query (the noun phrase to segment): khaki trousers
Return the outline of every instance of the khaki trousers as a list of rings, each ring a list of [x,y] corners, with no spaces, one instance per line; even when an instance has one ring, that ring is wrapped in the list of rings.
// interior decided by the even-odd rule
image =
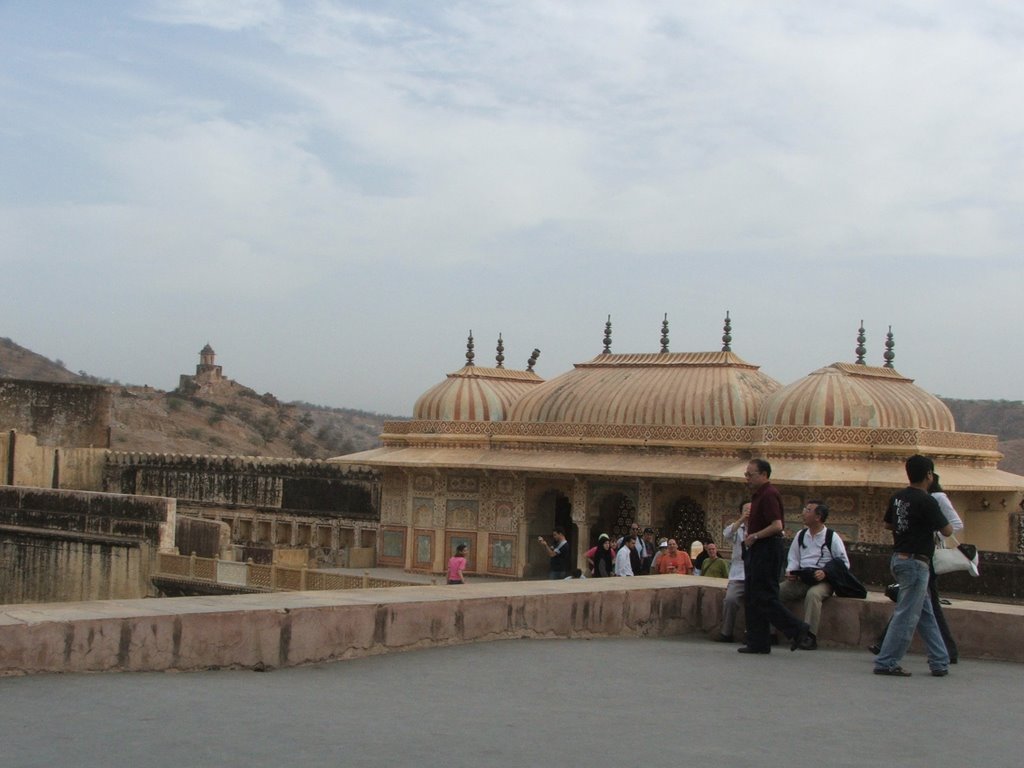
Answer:
[[[817,635],[821,614],[822,603],[833,594],[833,587],[827,582],[823,581],[811,586],[798,580],[794,581],[785,580],[780,583],[780,598],[784,601],[792,601],[804,598],[804,621],[809,625],[811,633]]]

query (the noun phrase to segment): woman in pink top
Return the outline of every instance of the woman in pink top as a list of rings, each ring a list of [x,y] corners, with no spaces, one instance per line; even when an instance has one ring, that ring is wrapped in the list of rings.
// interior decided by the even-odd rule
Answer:
[[[457,546],[455,554],[448,560],[448,569],[447,584],[464,584],[464,579],[463,573],[468,561],[465,556],[466,550],[466,544],[461,544]]]

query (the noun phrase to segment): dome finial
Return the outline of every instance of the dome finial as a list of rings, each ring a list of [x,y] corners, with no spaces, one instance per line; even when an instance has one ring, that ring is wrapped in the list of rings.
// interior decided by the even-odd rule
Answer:
[[[864,346],[866,341],[865,333],[865,329],[863,325],[863,320],[861,320],[857,338],[857,347],[854,349],[857,356],[855,363],[859,365],[866,365],[865,361],[866,347]]]
[[[883,367],[894,369],[893,362],[895,356],[893,351],[894,345],[895,347],[891,325],[888,328],[885,345],[886,350],[883,356],[885,362]]]
[[[504,354],[504,347],[502,337],[502,335],[499,331],[499,336],[496,349],[497,353],[496,358],[496,368],[503,368]]]
[[[472,331],[470,329],[467,341],[466,362],[466,367],[474,366],[473,360],[475,356],[474,351],[474,344]]]
[[[660,352],[664,354],[669,352],[669,324],[667,318],[667,313],[665,313],[662,325],[661,344]]]
[[[721,352],[731,352],[731,343],[732,339],[731,332],[731,323],[729,311],[727,310],[724,322],[722,340],[723,344]]]
[[[534,368],[539,357],[541,351],[535,347],[527,363],[527,372],[533,372]]]
[[[604,340],[604,346],[602,354],[611,354],[611,340],[612,328],[611,317],[609,314],[607,320],[605,327]]]

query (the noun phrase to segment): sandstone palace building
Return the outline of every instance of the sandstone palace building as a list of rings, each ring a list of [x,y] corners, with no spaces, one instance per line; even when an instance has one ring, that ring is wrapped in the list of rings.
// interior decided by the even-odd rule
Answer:
[[[517,578],[544,575],[548,556],[534,541],[557,525],[566,528],[577,564],[600,533],[621,534],[634,521],[685,542],[716,539],[748,495],[742,475],[750,457],[765,457],[774,465],[772,480],[783,494],[791,528],[799,522],[798,509],[810,498],[825,500],[833,510],[829,522],[846,540],[880,543],[890,541],[881,521],[890,493],[906,484],[903,461],[917,451],[934,457],[944,486],[966,523],[964,539],[986,550],[1022,551],[1020,504],[1024,498],[1024,477],[1000,471],[996,436],[958,432],[948,407],[895,369],[891,330],[882,367],[864,363],[864,328],[860,328],[855,362],[830,363],[785,386],[731,351],[731,324],[727,314],[720,350],[708,352],[670,352],[666,319],[659,353],[612,354],[610,317],[601,354],[546,382],[533,371],[537,351],[524,371],[505,368],[501,339],[495,367],[476,366],[471,334],[464,366],[427,391],[415,402],[412,421],[386,422],[381,448],[336,458],[340,464],[374,470],[381,482],[378,564],[440,573],[457,543],[469,544],[469,572]]]

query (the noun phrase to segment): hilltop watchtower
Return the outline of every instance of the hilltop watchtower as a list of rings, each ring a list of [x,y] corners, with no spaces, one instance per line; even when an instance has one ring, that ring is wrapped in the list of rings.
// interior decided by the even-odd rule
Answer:
[[[215,383],[225,380],[222,371],[222,366],[215,364],[215,352],[208,342],[199,352],[200,361],[196,368],[194,377],[183,373],[180,378],[179,387],[181,389]]]

